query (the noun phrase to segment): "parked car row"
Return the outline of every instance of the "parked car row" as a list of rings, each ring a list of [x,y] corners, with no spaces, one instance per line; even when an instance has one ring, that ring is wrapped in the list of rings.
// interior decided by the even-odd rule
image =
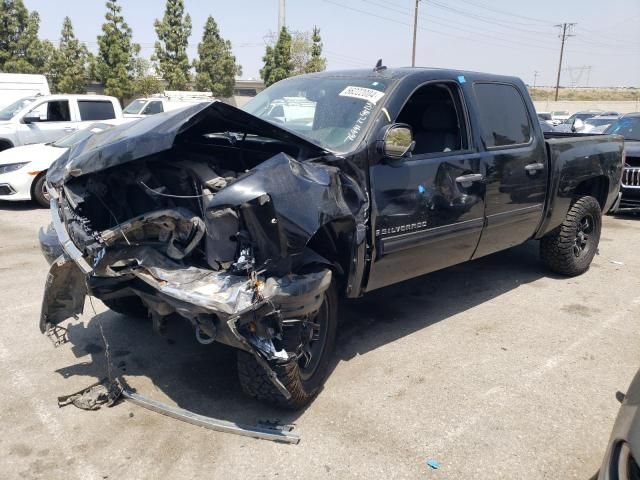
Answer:
[[[90,124],[87,128],[76,131],[54,142],[26,145],[5,150],[0,153],[0,199],[12,201],[34,200],[43,207],[48,207],[50,199],[46,187],[46,173],[52,164],[57,160],[69,149],[76,144],[94,134],[130,120],[126,119],[112,119]]]
[[[613,211],[618,213],[629,212],[640,212],[640,112],[620,115],[616,112],[595,111],[591,110],[577,112],[572,115],[556,112],[536,112],[543,132],[556,132],[590,134],[614,134],[621,135],[625,140],[625,153],[626,157],[621,187],[621,200]],[[560,117],[566,117],[563,123],[556,123]]]
[[[125,110],[124,115],[119,102],[115,97],[96,95],[33,95],[18,99],[0,110],[0,200],[18,201],[33,200],[43,206],[49,206],[49,197],[45,184],[46,174],[50,166],[70,148],[93,134],[116,125],[161,112],[182,108],[211,99],[200,92],[189,92],[194,95],[157,96],[133,100]]]
[[[603,133],[606,128],[617,120],[620,116],[617,112],[593,110],[577,112],[571,115],[565,111],[560,112],[556,111],[552,112],[537,112],[538,118],[543,124],[543,131],[571,132],[576,133]]]

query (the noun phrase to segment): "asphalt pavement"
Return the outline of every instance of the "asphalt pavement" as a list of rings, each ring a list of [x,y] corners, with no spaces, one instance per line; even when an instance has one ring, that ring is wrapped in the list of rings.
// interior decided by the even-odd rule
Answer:
[[[341,308],[342,319],[333,369],[321,394],[306,410],[293,413],[270,408],[243,395],[236,377],[235,353],[228,348],[199,345],[187,323],[169,323],[167,336],[155,336],[149,323],[109,312],[99,301],[87,302],[80,320],[67,322],[69,342],[57,348],[38,331],[38,321],[47,265],[38,249],[37,230],[49,220],[49,212],[33,205],[0,203],[0,414],[0,461],[3,479],[249,479],[260,478],[351,479],[590,479],[597,473],[619,405],[614,393],[625,390],[640,365],[640,217],[606,217],[598,256],[586,275],[570,279],[548,274],[540,264],[536,242],[374,292]],[[244,424],[276,419],[293,424],[303,440],[295,446],[210,431],[163,416],[125,402],[95,411],[84,411],[71,406],[57,408],[57,397],[80,390],[108,374],[101,325],[108,344],[114,370],[141,394],[200,413]],[[430,460],[440,464],[436,471],[426,464]]]

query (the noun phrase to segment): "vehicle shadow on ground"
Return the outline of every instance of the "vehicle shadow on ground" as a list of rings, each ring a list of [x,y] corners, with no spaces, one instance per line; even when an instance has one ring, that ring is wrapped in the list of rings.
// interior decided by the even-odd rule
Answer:
[[[185,321],[169,323],[167,335],[161,337],[154,334],[149,321],[126,317],[107,310],[95,316],[86,324],[72,324],[68,331],[70,345],[79,362],[57,371],[66,378],[78,375],[102,378],[107,375],[104,346],[100,331],[101,324],[108,343],[114,375],[123,374],[130,385],[143,395],[163,400],[140,376],[149,379],[155,387],[179,406],[197,413],[249,425],[261,420],[278,420],[293,424],[304,411],[290,412],[268,406],[243,395],[237,377],[235,351],[217,344],[208,346],[197,344],[192,327]],[[341,320],[336,351],[331,367],[331,371],[341,362],[363,354],[455,315],[521,286],[548,275],[538,259],[537,241],[504,252],[372,292],[362,299],[345,303],[340,310]]]
[[[21,211],[40,210],[44,209],[34,201],[12,201],[0,200],[0,210],[9,211]]]
[[[342,322],[337,351],[339,360],[346,360],[365,353],[488,301],[516,288],[544,277],[555,279],[565,278],[551,273],[543,266],[539,258],[538,242],[533,241],[511,249],[368,293],[363,298],[342,304],[341,316]]]

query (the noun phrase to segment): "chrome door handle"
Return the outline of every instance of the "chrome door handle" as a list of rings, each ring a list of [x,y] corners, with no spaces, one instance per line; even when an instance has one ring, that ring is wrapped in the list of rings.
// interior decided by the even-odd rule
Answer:
[[[538,171],[543,170],[545,167],[544,163],[532,163],[534,164],[529,164],[524,167],[527,173],[534,173]]]
[[[482,181],[484,178],[483,174],[468,174],[460,176],[455,179],[457,183],[461,183],[463,187],[467,187],[471,185],[472,183]]]

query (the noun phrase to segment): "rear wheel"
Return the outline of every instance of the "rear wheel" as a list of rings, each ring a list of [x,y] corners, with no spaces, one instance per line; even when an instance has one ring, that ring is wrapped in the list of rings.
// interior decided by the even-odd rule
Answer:
[[[291,394],[291,398],[287,400],[273,384],[265,371],[252,354],[238,350],[238,374],[243,391],[254,398],[286,408],[299,409],[310,403],[320,390],[328,374],[331,358],[335,344],[337,321],[337,297],[333,283],[324,294],[324,301],[318,312],[311,318],[296,327],[292,327],[285,327],[284,338],[285,348],[289,354],[289,360],[273,368],[279,379]],[[286,331],[290,328],[294,331]]]
[[[148,315],[148,310],[138,296],[128,296],[126,297],[121,297],[101,300],[110,309],[122,315],[140,318],[146,318]]]
[[[34,182],[32,196],[35,201],[42,207],[49,208],[50,202],[50,196],[46,188],[46,172],[43,172],[38,176]]]
[[[542,260],[549,269],[562,275],[575,276],[584,273],[589,267],[597,251],[601,232],[602,216],[600,206],[596,199],[590,196],[577,197],[572,204],[562,225],[541,239],[540,246],[540,252]]]

